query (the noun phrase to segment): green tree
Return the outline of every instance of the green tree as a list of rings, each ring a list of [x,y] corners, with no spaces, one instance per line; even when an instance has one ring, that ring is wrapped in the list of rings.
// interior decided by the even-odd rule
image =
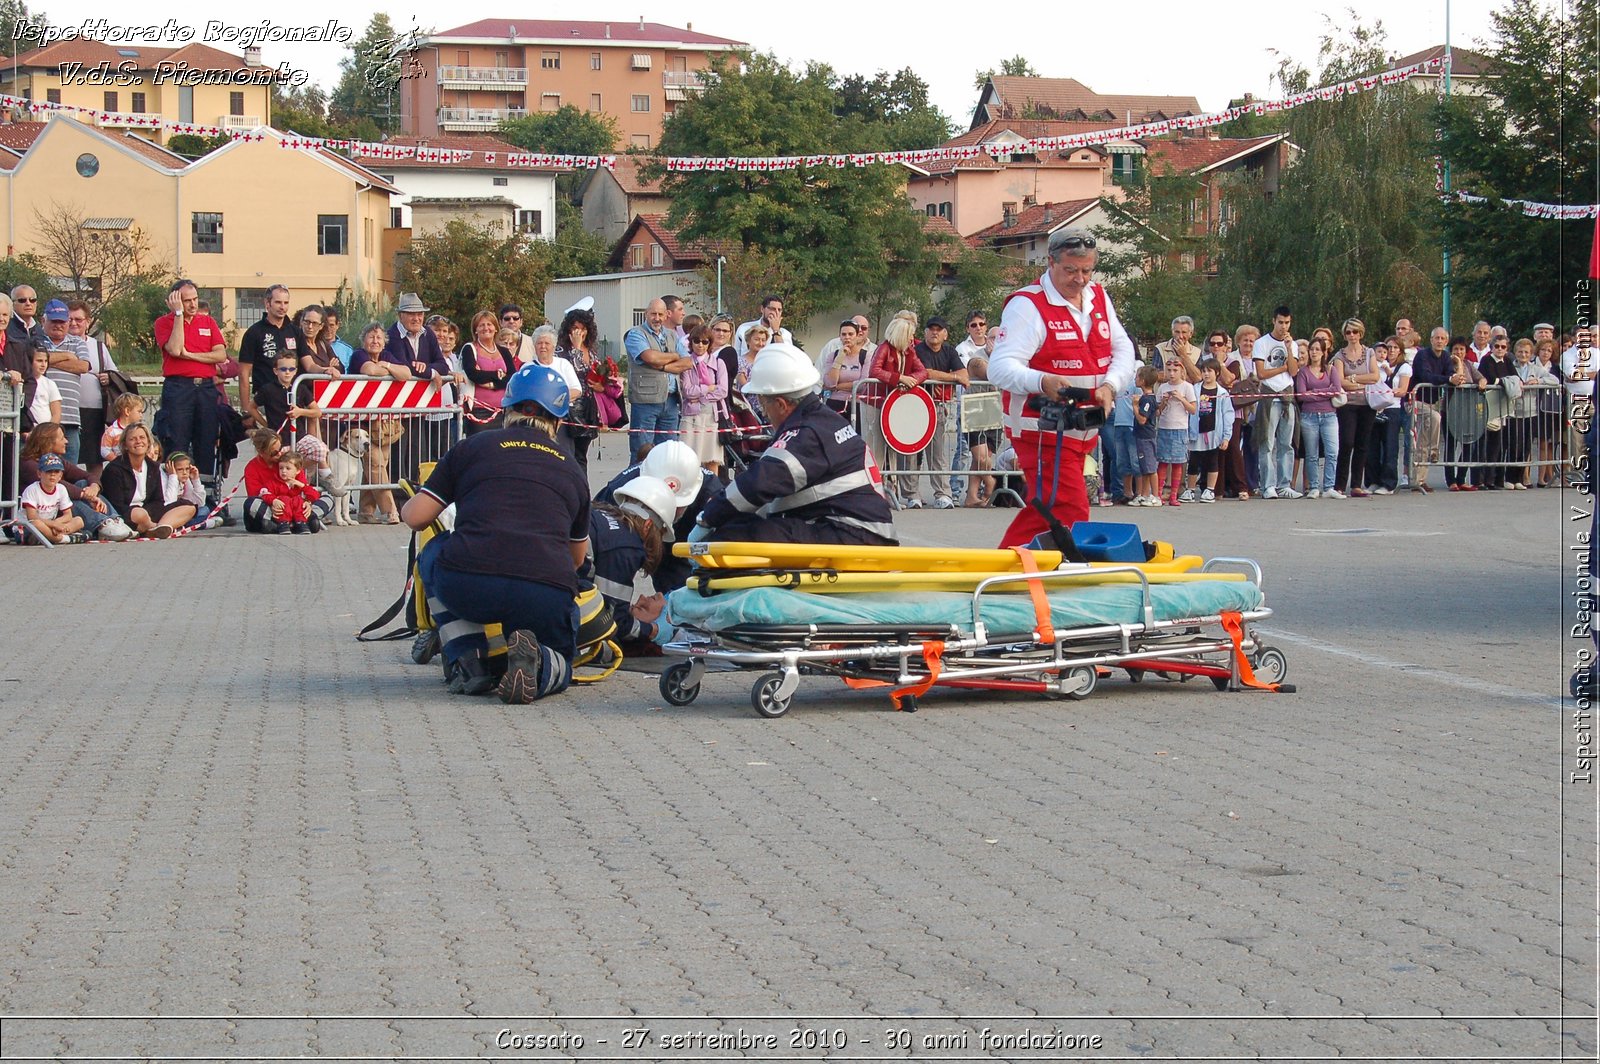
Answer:
[[[349,53],[340,63],[341,74],[330,101],[330,115],[361,139],[378,139],[378,134],[390,132],[397,128],[399,113],[399,83],[408,72],[404,68],[404,50],[413,35],[398,34],[386,13],[378,12],[373,15],[363,36],[350,44]]]
[[[408,255],[399,272],[399,290],[418,292],[435,312],[444,314],[460,324],[469,322],[475,312],[510,302],[535,309],[543,306],[544,291],[554,276],[555,251],[547,242],[503,234],[462,221],[452,221],[437,233],[414,237]]]
[[[27,3],[22,0],[0,0],[0,53],[8,57],[14,57],[37,47],[43,30],[49,25],[48,17],[42,12],[35,14],[30,12]]]
[[[168,283],[145,281],[127,290],[100,306],[97,317],[108,343],[116,352],[119,363],[125,370],[139,362],[158,363],[153,329],[155,320],[168,312],[167,301]]]
[[[787,170],[666,173],[662,188],[674,200],[667,222],[686,239],[722,239],[747,250],[760,249],[789,256],[803,285],[784,292],[790,318],[801,318],[809,311],[889,290],[896,268],[924,269],[925,257],[911,253],[921,240],[921,219],[910,209],[899,167],[871,166],[845,171],[822,167]],[[666,122],[657,155],[701,155],[738,157],[825,154],[838,150],[837,92],[831,70],[816,63],[796,73],[770,55],[748,55],[742,62],[718,59],[707,76],[707,89],[682,105]]]
[[[604,155],[615,151],[619,133],[615,119],[607,114],[585,112],[568,103],[555,111],[530,114],[524,117],[502,122],[498,132],[502,138],[529,152],[581,155]]]
[[[1024,56],[1019,54],[1002,61],[999,69],[992,68],[976,71],[974,78],[974,88],[981,91],[989,79],[997,76],[1040,77],[1038,72]]]
[[[1494,34],[1484,49],[1493,62],[1488,99],[1456,96],[1438,110],[1442,152],[1451,165],[1452,188],[1491,198],[1492,204],[1445,203],[1437,209],[1445,238],[1452,251],[1452,291],[1461,323],[1481,312],[1518,330],[1538,320],[1573,323],[1573,282],[1586,276],[1594,225],[1592,220],[1561,221],[1531,218],[1498,203],[1504,197],[1550,203],[1593,204],[1599,179],[1594,102],[1600,95],[1597,74],[1596,27],[1600,22],[1595,0],[1578,0],[1557,10],[1529,0],[1514,0],[1492,15]]]
[[[25,252],[0,259],[0,290],[9,293],[14,287],[25,284],[35,289],[40,301],[40,306],[49,299],[61,295],[60,291],[51,274],[48,262],[37,253]]]
[[[1094,232],[1101,245],[1098,267],[1126,330],[1139,344],[1150,344],[1167,338],[1171,319],[1180,314],[1196,314],[1204,299],[1205,276],[1194,267],[1205,264],[1214,250],[1214,242],[1208,234],[1194,234],[1190,206],[1205,188],[1199,178],[1164,167],[1154,172],[1147,166],[1124,186],[1125,199],[1119,203],[1101,200],[1107,221]]]
[[[566,197],[558,196],[556,200],[555,237],[549,242],[551,270],[555,278],[586,276],[604,272],[613,245],[599,234],[590,232],[583,227],[581,211]]]
[[[836,112],[840,126],[835,135],[839,150],[908,150],[937,146],[950,138],[950,119],[930,103],[928,85],[910,68],[904,68],[892,76],[882,70],[871,80],[862,75],[851,75],[836,84]]]
[[[348,129],[339,125],[329,117],[327,95],[321,87],[315,84],[286,88],[276,85],[272,87],[271,109],[273,126],[278,129],[293,132],[301,136],[323,138],[343,138],[350,135]]]
[[[191,159],[198,159],[231,142],[232,138],[225,133],[209,137],[192,134],[176,134],[169,138],[166,147],[173,152]]]
[[[1216,279],[1207,292],[1210,321],[1228,326],[1241,321],[1264,323],[1277,303],[1289,304],[1302,328],[1357,316],[1371,323],[1371,334],[1403,314],[1419,321],[1435,320],[1439,303],[1434,283],[1437,243],[1433,224],[1433,125],[1430,99],[1410,86],[1401,85],[1307,105],[1288,112],[1290,140],[1305,150],[1283,173],[1275,196],[1259,181],[1240,176],[1229,181],[1223,192],[1236,219],[1219,239]],[[1331,29],[1321,42],[1317,85],[1338,82],[1388,66],[1383,25],[1352,24],[1337,38]],[[1286,60],[1278,75],[1285,91],[1298,91],[1311,80],[1307,70]]]

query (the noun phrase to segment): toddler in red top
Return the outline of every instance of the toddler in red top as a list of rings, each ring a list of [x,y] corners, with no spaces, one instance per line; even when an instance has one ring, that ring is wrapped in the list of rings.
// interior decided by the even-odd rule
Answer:
[[[259,489],[258,495],[272,510],[273,518],[279,525],[280,534],[307,534],[311,532],[309,503],[320,498],[320,492],[306,482],[302,473],[303,458],[293,450],[285,449],[280,452],[276,466],[276,476],[268,479]]]

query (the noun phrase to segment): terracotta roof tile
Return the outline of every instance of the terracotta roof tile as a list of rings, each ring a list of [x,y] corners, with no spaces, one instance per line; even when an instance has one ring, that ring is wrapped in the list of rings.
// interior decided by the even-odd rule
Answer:
[[[1286,133],[1262,137],[1241,139],[1229,138],[1210,139],[1195,137],[1164,138],[1145,141],[1147,161],[1153,172],[1160,172],[1154,168],[1170,168],[1172,172],[1190,174],[1203,171],[1230,159],[1255,152],[1286,138]]]
[[[541,41],[568,40],[585,43],[611,40],[620,45],[640,44],[673,45],[690,44],[721,49],[742,46],[747,43],[656,23],[622,20],[610,21],[571,21],[528,19],[484,19],[473,23],[431,33],[428,40],[471,38],[513,39],[513,26],[517,41]]]
[[[615,170],[611,173],[621,189],[626,195],[662,195],[662,178],[647,180],[640,175],[638,162],[634,157],[626,155],[617,155]]]
[[[1019,213],[1014,223],[1008,227],[1003,221],[978,231],[967,238],[968,243],[975,246],[1000,237],[1016,238],[1041,236],[1079,216],[1095,206],[1100,200],[1093,198],[1036,204]]]
[[[1468,49],[1453,45],[1452,50],[1452,74],[1471,76],[1492,76],[1494,61],[1490,56]],[[1396,69],[1443,57],[1444,45],[1439,45],[1392,60],[1386,69]]]
[[[0,124],[0,147],[20,151],[26,151],[43,131],[48,123],[25,121]]]
[[[1191,96],[1101,95],[1072,78],[1041,78],[1002,76],[991,79],[1001,104],[1019,113],[1031,108],[1049,111],[1065,119],[1081,111],[1087,119],[1106,113],[1118,124],[1125,124],[1130,115],[1134,123],[1157,118],[1201,113],[1198,100]]]
[[[1092,121],[1018,120],[996,119],[984,123],[944,143],[939,147],[961,147],[984,144],[1007,132],[1028,139],[1064,136],[1113,128],[1121,124],[1104,120]],[[1008,164],[985,154],[971,159],[949,159],[920,164],[920,168],[931,174],[945,174],[958,170],[1003,170]],[[1065,153],[1056,153],[1047,156],[1034,165],[1067,166],[1070,162],[1062,157]],[[1069,149],[1073,152],[1083,149]]]
[[[500,153],[492,165],[477,157],[465,163],[428,162],[416,159],[382,159],[357,157],[357,161],[366,166],[387,170],[478,169],[511,170],[530,173],[542,172],[523,166],[509,166],[504,155],[510,153],[521,153],[525,150],[492,134],[447,133],[428,137],[403,135],[391,136],[383,143],[398,146],[415,146],[425,148]]]
[[[171,48],[109,44],[90,39],[76,38],[57,42],[19,55],[16,60],[17,67],[55,67],[59,64],[77,62],[93,64],[108,60],[113,66],[131,59],[139,70],[150,70],[159,62],[187,63],[193,68],[230,70],[247,69],[243,57],[197,43]]]
[[[706,240],[687,242],[669,228],[664,214],[641,214],[636,216],[612,252],[610,261],[614,268],[621,264],[637,232],[642,228],[662,248],[671,265],[679,267],[695,265],[709,261],[720,255],[730,254],[737,246],[735,242],[723,240]]]

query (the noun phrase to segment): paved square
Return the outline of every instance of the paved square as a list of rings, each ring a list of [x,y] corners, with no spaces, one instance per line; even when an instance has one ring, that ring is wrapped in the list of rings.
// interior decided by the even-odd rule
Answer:
[[[765,722],[749,712],[749,678],[709,676],[695,705],[666,707],[651,675],[629,672],[528,708],[445,695],[436,670],[408,664],[405,643],[357,644],[351,636],[397,594],[406,545],[399,530],[363,527],[284,539],[223,532],[166,543],[0,550],[8,595],[0,631],[0,994],[4,1056],[576,1057],[580,1059],[1140,1057],[1593,1058],[1595,986],[1595,785],[1568,782],[1577,750],[1565,689],[1566,521],[1575,492],[1334,502],[1233,503],[1138,513],[1144,532],[1204,554],[1249,554],[1265,566],[1272,640],[1287,651],[1297,695],[1216,694],[1207,683],[1107,680],[1083,703],[935,691],[915,715],[887,712],[885,697],[806,677],[788,718]],[[901,514],[908,543],[995,543],[1007,511]]]

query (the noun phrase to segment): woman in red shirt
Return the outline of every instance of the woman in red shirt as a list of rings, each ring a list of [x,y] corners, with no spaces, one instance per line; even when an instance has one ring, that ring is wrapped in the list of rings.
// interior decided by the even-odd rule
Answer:
[[[906,456],[891,452],[882,431],[880,409],[891,390],[905,390],[920,385],[927,377],[927,371],[915,352],[916,328],[915,314],[902,310],[885,327],[884,340],[874,352],[868,376],[878,384],[874,387],[863,389],[860,395],[865,408],[860,413],[867,438],[880,468],[886,475],[889,502],[897,509],[904,507],[919,508],[921,503],[918,497],[903,498],[902,478],[889,475],[893,471],[915,471],[917,456]]]

